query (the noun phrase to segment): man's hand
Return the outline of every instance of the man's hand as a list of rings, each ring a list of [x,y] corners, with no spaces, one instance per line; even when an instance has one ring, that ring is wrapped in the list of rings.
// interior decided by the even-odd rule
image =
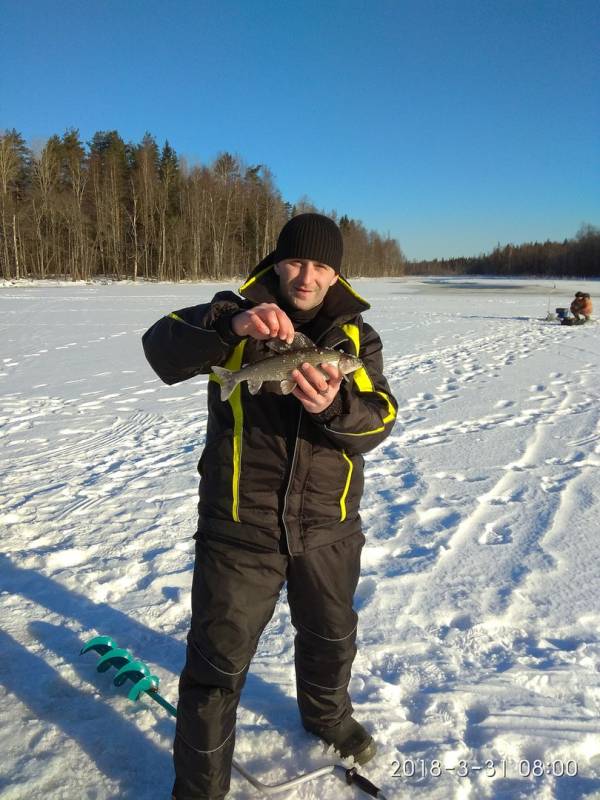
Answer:
[[[294,337],[294,329],[293,324],[285,312],[273,303],[262,303],[248,310],[239,313],[231,318],[231,328],[237,336],[249,336],[254,339],[263,340],[277,337],[291,344]]]
[[[334,366],[330,364],[320,364],[320,370],[305,362],[301,368],[293,371],[291,376],[297,385],[292,394],[298,398],[306,410],[310,413],[317,414],[322,412],[331,404],[338,393],[344,375]],[[323,372],[329,374],[329,381],[324,377]]]

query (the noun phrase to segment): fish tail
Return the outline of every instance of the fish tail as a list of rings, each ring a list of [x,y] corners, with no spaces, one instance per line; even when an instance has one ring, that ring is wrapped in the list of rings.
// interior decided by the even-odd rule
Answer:
[[[226,401],[230,396],[240,381],[237,372],[228,369],[224,367],[216,366],[212,366],[211,368],[213,372],[217,377],[221,388],[221,400]]]

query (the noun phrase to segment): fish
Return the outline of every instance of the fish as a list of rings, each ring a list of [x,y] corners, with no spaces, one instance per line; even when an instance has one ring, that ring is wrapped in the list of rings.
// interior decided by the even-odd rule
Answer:
[[[297,384],[291,377],[291,372],[307,362],[318,368],[322,364],[330,364],[338,368],[347,380],[346,375],[362,367],[363,363],[359,358],[333,348],[319,348],[309,337],[297,332],[291,345],[276,338],[265,343],[274,353],[259,361],[243,366],[240,370],[234,371],[218,366],[211,367],[213,373],[217,376],[221,389],[221,400],[226,401],[240,382],[247,381],[250,394],[256,396],[265,381],[279,381],[282,394],[286,395],[292,392]],[[324,376],[328,381],[330,376],[322,370]]]

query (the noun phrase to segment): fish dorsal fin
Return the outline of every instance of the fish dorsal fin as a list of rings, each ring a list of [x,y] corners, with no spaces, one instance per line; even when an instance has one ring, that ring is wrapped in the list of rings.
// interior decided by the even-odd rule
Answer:
[[[294,336],[294,340],[291,344],[279,339],[272,339],[266,342],[266,346],[277,353],[287,353],[304,349],[311,349],[316,347],[313,341],[308,337],[301,333],[296,332]]]
[[[297,350],[309,348],[316,348],[315,343],[307,336],[301,333],[296,332],[292,343],[290,346],[291,350]]]
[[[273,339],[266,342],[266,346],[275,353],[280,353],[278,354],[289,352],[291,351],[292,345],[287,344],[285,341],[278,339]]]

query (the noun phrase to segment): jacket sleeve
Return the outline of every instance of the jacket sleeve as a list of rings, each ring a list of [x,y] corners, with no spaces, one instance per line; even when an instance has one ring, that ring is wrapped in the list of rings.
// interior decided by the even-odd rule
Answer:
[[[147,359],[156,374],[167,384],[173,384],[200,374],[209,374],[213,365],[221,365],[225,362],[233,347],[243,339],[232,332],[230,325],[231,317],[249,307],[248,303],[231,292],[218,292],[210,303],[182,309],[171,313],[157,321],[142,337],[143,348]]]
[[[351,374],[352,381],[341,384],[339,398],[332,405],[333,416],[327,415],[328,409],[320,415],[312,415],[315,422],[335,446],[351,455],[365,453],[375,448],[389,435],[395,422],[398,404],[391,392],[383,371],[382,344],[378,335],[372,327],[364,322],[359,355],[363,363],[363,367]]]

